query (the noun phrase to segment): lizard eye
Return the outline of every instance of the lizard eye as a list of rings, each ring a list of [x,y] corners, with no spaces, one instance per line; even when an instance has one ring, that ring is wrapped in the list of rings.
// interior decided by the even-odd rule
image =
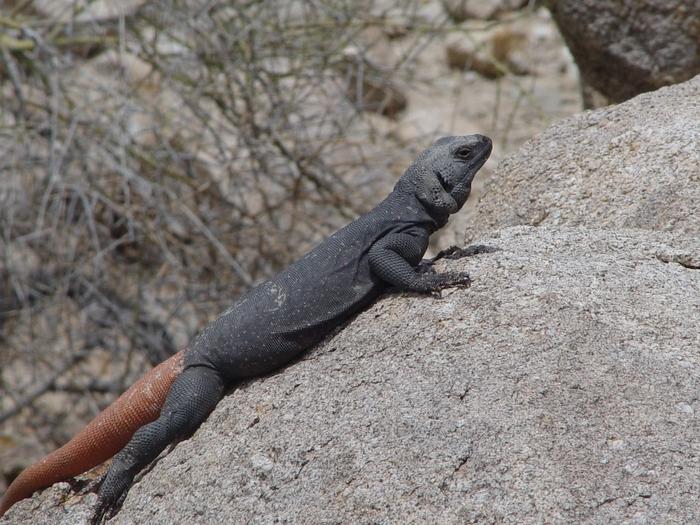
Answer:
[[[455,156],[460,159],[464,160],[468,159],[471,153],[471,149],[467,146],[462,146],[455,151]]]

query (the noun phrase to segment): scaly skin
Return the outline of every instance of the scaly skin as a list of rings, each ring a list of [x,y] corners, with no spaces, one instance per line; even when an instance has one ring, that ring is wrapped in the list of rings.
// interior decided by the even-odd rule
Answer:
[[[141,380],[158,387],[158,396],[151,396],[150,387],[136,385],[94,422],[66,446],[50,464],[62,464],[56,473],[40,465],[31,467],[17,479],[18,486],[3,503],[3,509],[37,489],[82,472],[117,452],[101,486],[93,522],[98,522],[115,511],[123,500],[137,473],[157,457],[169,444],[194,432],[219,402],[226,388],[242,380],[266,374],[285,365],[319,342],[335,328],[369,305],[387,289],[434,294],[445,287],[465,287],[471,283],[468,274],[453,272],[439,274],[432,271],[431,261],[422,261],[431,234],[444,226],[449,216],[461,208],[469,196],[472,180],[491,152],[491,140],[481,135],[442,138],[418,156],[400,179],[391,194],[368,213],[347,225],[274,277],[243,294],[217,319],[198,334],[164,377],[155,381]],[[441,256],[460,257],[459,250],[453,250]],[[94,458],[85,462],[83,455]]]
[[[113,403],[90,422],[86,427],[63,446],[27,468],[14,480],[0,502],[0,517],[18,501],[31,496],[36,491],[85,472],[109,459],[126,445],[136,430],[157,418],[172,383],[182,370],[184,351],[181,351],[151,370],[135,383]]]

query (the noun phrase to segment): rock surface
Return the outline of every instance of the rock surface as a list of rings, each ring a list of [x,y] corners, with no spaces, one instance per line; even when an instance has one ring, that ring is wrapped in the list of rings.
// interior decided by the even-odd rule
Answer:
[[[577,115],[556,124],[523,145],[520,149],[503,160],[486,186],[478,203],[472,210],[467,240],[477,237],[492,229],[520,224],[539,225],[580,225],[598,228],[639,228],[653,230],[670,230],[700,235],[700,76],[688,82],[642,95],[619,105]]]
[[[678,2],[663,0],[548,0],[548,4],[566,42],[575,58],[581,72],[584,100],[588,108],[623,101],[643,92],[654,90],[662,86],[687,80],[700,72],[700,0],[686,0]]]
[[[700,523],[699,477],[700,427],[698,420],[700,381],[700,241],[696,236],[635,230],[615,231],[515,227],[479,241],[500,250],[441,265],[470,272],[474,281],[471,289],[445,291],[441,299],[404,294],[384,298],[303,359],[277,374],[245,384],[226,397],[192,439],[180,443],[132,488],[120,513],[109,523],[443,523]],[[15,506],[4,523],[83,523],[96,496],[68,496],[66,483]]]
[[[408,103],[406,95],[392,80],[388,68],[384,69],[367,57],[356,47],[350,46],[343,51],[344,62],[341,69],[344,73],[346,87],[345,92],[348,99],[358,111],[366,111],[378,113],[390,118],[395,118],[406,109]]]
[[[462,24],[466,32],[450,35],[446,43],[445,51],[447,64],[451,69],[472,70],[487,78],[493,79],[498,78],[508,73],[523,75],[530,73],[530,68],[527,63],[526,56],[533,53],[523,53],[523,49],[528,46],[528,34],[514,23],[500,25],[491,30],[483,32],[471,31],[468,24]]]
[[[521,8],[528,4],[528,0],[442,0],[443,7],[450,17],[457,22],[461,22],[468,19],[475,19],[488,20],[496,18],[501,14],[516,10]]]
[[[41,16],[49,16],[64,21],[91,22],[102,22],[117,19],[121,16],[129,16],[133,14],[148,1],[146,0],[94,0],[90,1],[82,0],[32,0],[32,5]]]

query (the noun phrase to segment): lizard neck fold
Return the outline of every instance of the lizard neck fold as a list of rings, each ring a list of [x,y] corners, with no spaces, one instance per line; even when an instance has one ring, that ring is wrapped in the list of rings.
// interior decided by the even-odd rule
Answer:
[[[399,181],[390,195],[384,201],[393,208],[397,208],[401,218],[407,222],[413,222],[427,225],[431,233],[438,230],[447,224],[449,217],[449,213],[430,208],[423,203],[411,189],[407,187]]]

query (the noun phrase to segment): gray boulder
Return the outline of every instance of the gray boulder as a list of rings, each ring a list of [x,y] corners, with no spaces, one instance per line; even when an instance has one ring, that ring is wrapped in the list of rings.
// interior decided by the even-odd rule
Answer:
[[[400,524],[411,523],[699,523],[700,425],[698,420],[700,381],[700,239],[675,233],[519,227],[504,230],[479,242],[499,250],[441,264],[441,269],[469,270],[475,283],[467,290],[445,290],[441,299],[415,295],[388,295],[298,362],[273,375],[244,384],[228,395],[192,438],[179,444],[132,488],[120,513],[109,523],[315,523]],[[67,484],[58,485],[14,507],[4,523],[83,523],[96,497],[69,494]]]
[[[529,2],[526,0],[442,0],[443,8],[452,19],[457,22],[462,22],[468,19],[475,19],[488,20],[495,19],[500,15],[523,8]]]
[[[483,235],[491,229],[521,224],[536,225],[579,225],[597,228],[635,228],[682,232],[700,236],[700,75],[691,81],[639,96],[619,105],[580,114],[559,122],[526,143],[517,151],[504,159],[486,185],[479,201],[472,211],[467,240]]]
[[[547,3],[560,30],[580,69],[584,101],[587,107],[592,107],[621,102],[641,93],[657,89],[662,86],[687,80],[700,72],[700,0],[669,1],[665,0],[548,0]]]

